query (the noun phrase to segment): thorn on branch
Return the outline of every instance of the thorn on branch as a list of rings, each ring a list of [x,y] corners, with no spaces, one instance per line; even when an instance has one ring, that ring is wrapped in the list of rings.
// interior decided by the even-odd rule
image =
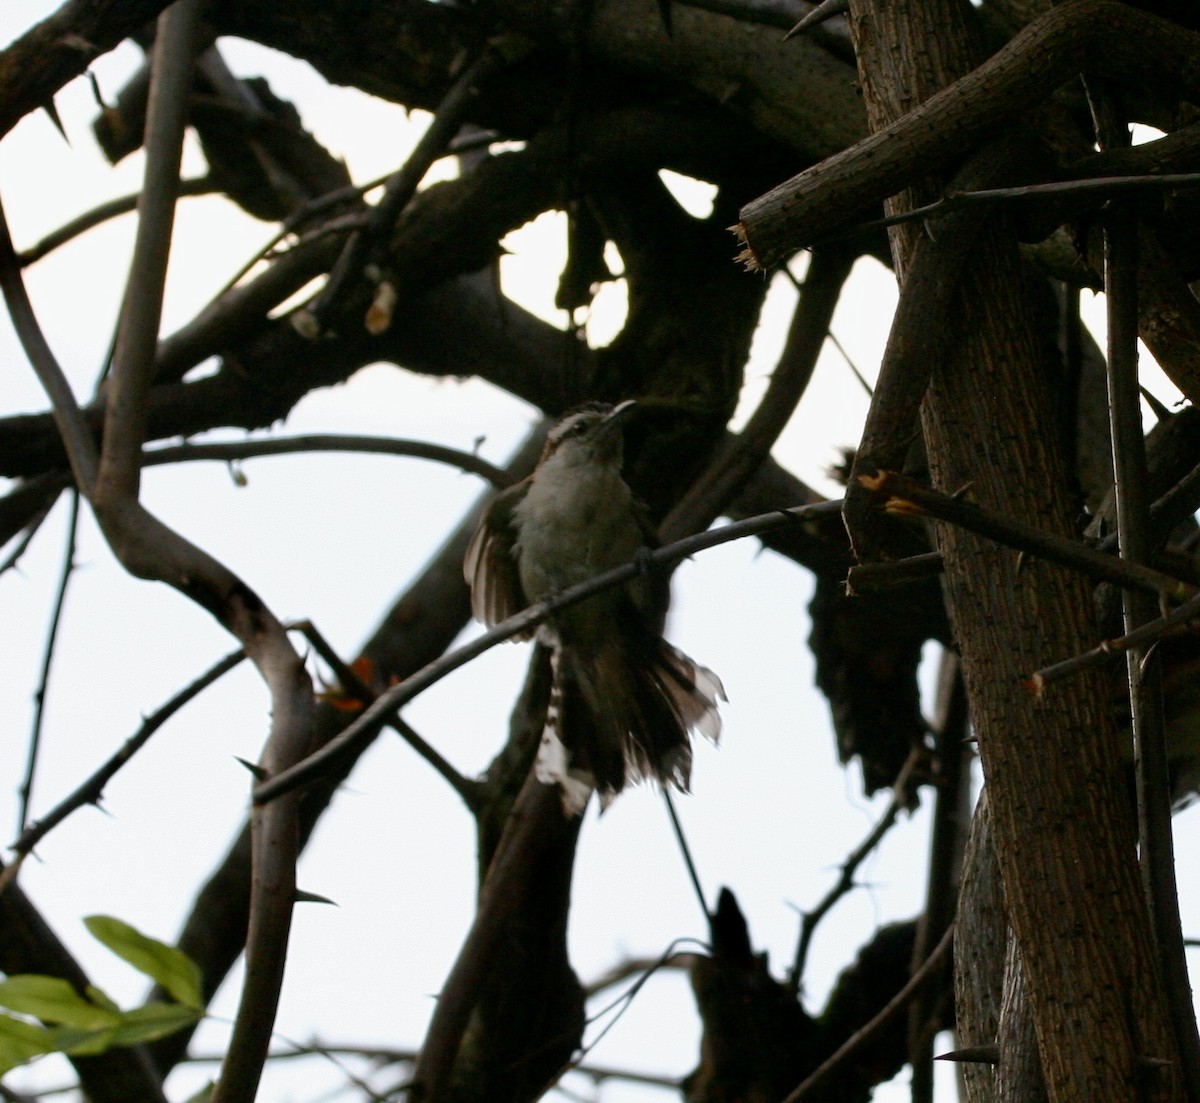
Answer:
[[[335,901],[326,896],[310,892],[298,888],[294,891],[293,898],[294,902],[299,903],[317,903],[338,906]]]
[[[996,1044],[970,1047],[965,1047],[935,1056],[935,1060],[959,1063],[977,1063],[993,1065],[1000,1065],[1000,1047]]]
[[[268,776],[267,771],[258,764],[239,756],[235,756],[235,760],[243,766],[254,776],[257,781],[261,782],[266,780]]]
[[[823,0],[785,34],[783,41],[787,41],[839,15],[849,12],[849,0]]]

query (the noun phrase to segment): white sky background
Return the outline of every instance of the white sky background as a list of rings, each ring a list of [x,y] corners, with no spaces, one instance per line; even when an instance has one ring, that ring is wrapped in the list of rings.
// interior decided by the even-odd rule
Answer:
[[[813,687],[806,609],[813,585],[808,573],[746,541],[699,555],[677,572],[671,638],[721,675],[730,696],[721,748],[698,747],[692,797],[677,801],[710,903],[721,885],[732,886],[777,976],[791,963],[800,910],[817,902],[887,802],[863,800],[858,772],[837,767],[826,705]],[[278,1029],[281,1039],[415,1047],[473,913],[473,824],[448,788],[396,736],[384,733],[356,770],[301,861],[300,886],[340,905],[298,907]],[[433,552],[481,488],[476,479],[420,460],[313,454],[248,462],[242,488],[219,463],[149,470],[144,485],[147,506],[240,573],[281,618],[311,618],[344,655],[352,658],[384,609]],[[123,1004],[141,1000],[141,978],[91,942],[79,918],[109,912],[167,940],[175,935],[197,889],[242,821],[250,780],[234,756],[256,759],[266,731],[266,695],[248,667],[228,676],[170,723],[107,789],[105,812],[83,809],[47,838],[20,883],[98,983]],[[85,515],[50,688],[33,815],[54,805],[165,700],[235,645],[222,629],[173,590],[126,577]],[[707,935],[657,794],[643,787],[623,795],[600,821],[589,809],[575,876],[571,958],[584,983],[627,957],[657,956],[676,937]],[[283,432],[355,432],[427,439],[468,450],[484,435],[483,455],[501,463],[534,419],[532,409],[480,382],[438,383],[381,365],[301,402]],[[83,78],[56,98],[72,145],[65,144],[43,113],[25,119],[0,145],[0,188],[18,249],[104,199],[140,187],[140,153],[113,169],[102,162],[88,130],[96,108]],[[126,216],[36,264],[27,278],[44,329],[82,399],[88,396],[106,353],[134,223]],[[0,577],[0,717],[4,718],[7,772],[0,780],[0,840],[15,837],[16,801],[43,642],[63,550],[66,504],[60,503],[16,570]],[[325,83],[304,65],[241,42],[222,43],[234,72],[268,76],[276,93],[295,102],[307,126],[364,181],[400,165],[425,119]],[[833,978],[880,922],[914,916],[922,905],[929,804],[896,828],[858,874],[867,887],[848,895],[817,931],[807,974],[808,1008],[819,1011]],[[467,774],[482,770],[500,745],[529,654],[524,646],[501,646],[440,684],[406,710],[407,719]],[[215,198],[181,201],[163,332],[187,321],[274,232]],[[677,1077],[697,1063],[698,1022],[681,973],[652,979],[590,1060]],[[829,345],[806,396],[774,455],[803,479],[831,492],[822,472],[859,433],[867,398]],[[838,310],[833,331],[861,370],[874,377],[896,295],[891,273],[864,261]],[[562,257],[561,226],[548,218],[512,237],[502,276],[512,297],[547,317]],[[262,1100],[315,1100],[344,1082],[340,1071],[319,1059],[269,1069]],[[5,414],[45,409],[45,400],[3,316],[0,327]],[[743,406],[757,402],[781,343],[795,293],[777,281],[772,325],[759,333]],[[1196,857],[1195,812],[1178,819],[1186,933],[1200,932],[1200,903],[1187,875]],[[193,1049],[220,1053],[241,980],[235,972]],[[127,45],[95,63],[102,92],[112,98],[141,55]],[[7,42],[55,4],[0,7],[0,41]],[[7,1079],[15,1089],[68,1081],[67,1066],[53,1058]],[[608,1080],[599,1091],[604,1103],[666,1100],[678,1096]],[[181,1069],[167,1084],[172,1098],[183,1099],[213,1070]],[[877,1100],[906,1099],[907,1070]],[[190,139],[184,174],[198,174],[203,162]],[[940,1072],[939,1101],[954,1099],[950,1069]],[[1146,379],[1160,397],[1174,399],[1156,371]],[[614,329],[613,317],[596,317],[592,336]]]

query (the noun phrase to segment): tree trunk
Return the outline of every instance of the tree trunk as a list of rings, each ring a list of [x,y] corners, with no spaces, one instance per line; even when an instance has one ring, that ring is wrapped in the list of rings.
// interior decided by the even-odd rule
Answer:
[[[1083,650],[1095,641],[1085,581],[1042,562],[1022,564],[1017,553],[947,526],[937,526],[937,541],[945,560],[948,603],[957,637],[990,798],[993,843],[1016,945],[1007,962],[1022,963],[1048,1097],[1052,1101],[1180,1098],[1177,1054],[1152,954],[1145,906],[1140,893],[1130,807],[1121,785],[1116,738],[1100,680],[1081,680],[1039,701],[1023,689],[1023,678],[1043,665]],[[1055,367],[1046,352],[1012,234],[998,217],[980,237],[961,277],[957,317],[959,342],[935,369],[921,413],[933,482],[948,493],[970,485],[975,497],[991,509],[1030,520],[1066,538],[1074,513],[1055,415]],[[965,4],[852,1],[851,20],[870,125],[878,131],[976,62]],[[893,256],[902,279],[922,230],[914,224],[892,231]],[[1011,1073],[1023,1030],[999,1030],[1001,1069]],[[1030,1098],[1021,1079],[1000,1074],[996,1099]],[[1005,1015],[1016,1015],[1022,997],[1019,977],[1007,978]],[[1167,1059],[1161,1071],[1144,1075],[1138,1066],[1144,1057]],[[897,210],[922,199],[908,193],[892,201]]]

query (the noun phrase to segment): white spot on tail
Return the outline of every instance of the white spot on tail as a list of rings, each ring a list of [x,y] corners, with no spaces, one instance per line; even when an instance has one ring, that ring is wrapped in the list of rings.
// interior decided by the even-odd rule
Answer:
[[[570,754],[561,739],[561,689],[558,673],[559,648],[555,646],[551,654],[552,686],[545,722],[534,766],[535,776],[540,783],[559,787],[565,816],[581,816],[594,789],[594,781],[589,772],[570,769]]]

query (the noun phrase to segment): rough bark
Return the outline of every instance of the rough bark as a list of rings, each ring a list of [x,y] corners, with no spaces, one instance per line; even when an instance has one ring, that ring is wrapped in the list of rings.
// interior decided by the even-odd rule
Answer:
[[[1138,1084],[1146,1098],[1179,1098],[1177,1056],[1155,970],[1134,856],[1132,823],[1121,790],[1115,738],[1100,683],[1083,681],[1039,702],[1020,689],[1022,673],[1084,649],[1092,631],[1089,594],[1081,579],[1040,562],[1022,570],[1015,554],[967,533],[939,525],[936,537],[946,565],[947,594],[991,798],[992,830],[1008,910],[1024,969],[1049,1099],[1133,1099],[1141,1056],[1164,1055],[1169,1063],[1156,1078]],[[971,483],[978,501],[1067,536],[1074,510],[1055,418],[1054,372],[1037,332],[1033,305],[1026,294],[1011,228],[998,218],[981,237],[960,281],[963,338],[952,356],[935,366],[923,413],[927,455],[935,484],[949,492]],[[978,58],[961,5],[855,3],[852,18],[871,125],[878,134],[950,81],[962,76]],[[910,226],[892,234],[896,269],[903,275],[920,229]],[[1018,1064],[1024,1031],[1000,1031],[1002,1068]],[[1027,1078],[1019,1077],[999,1098],[1026,1098]],[[1017,978],[1010,978],[1008,1008],[1021,1003]],[[910,193],[892,203],[899,210],[921,198]]]

